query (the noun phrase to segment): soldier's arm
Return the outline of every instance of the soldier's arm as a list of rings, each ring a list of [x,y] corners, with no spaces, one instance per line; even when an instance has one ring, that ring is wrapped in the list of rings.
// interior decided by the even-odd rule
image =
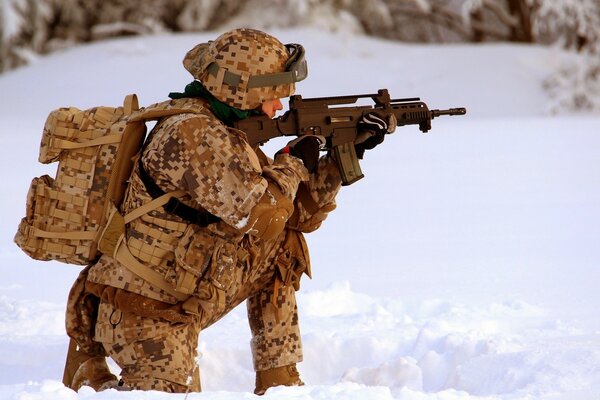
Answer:
[[[208,212],[220,218],[226,223],[242,232],[265,239],[269,239],[279,234],[283,229],[293,210],[292,202],[300,182],[308,179],[308,174],[300,159],[283,154],[279,156],[268,170],[263,170],[255,153],[245,140],[244,135],[234,130],[229,130],[205,115],[180,120],[175,127],[173,146],[179,147],[170,152],[178,157],[168,161],[168,168],[162,168],[160,173],[170,175],[166,180],[190,193],[192,199]]]

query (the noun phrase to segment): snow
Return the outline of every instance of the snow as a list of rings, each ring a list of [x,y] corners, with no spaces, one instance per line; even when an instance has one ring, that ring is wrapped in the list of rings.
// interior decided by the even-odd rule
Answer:
[[[517,399],[596,399],[600,397],[599,261],[600,211],[600,118],[591,114],[549,116],[550,102],[541,84],[567,55],[551,48],[517,45],[409,45],[349,35],[302,29],[275,31],[283,41],[304,43],[310,68],[310,78],[298,85],[298,92],[306,97],[374,92],[387,87],[394,98],[419,96],[433,108],[468,107],[467,116],[434,119],[432,132],[422,135],[415,126],[400,128],[361,162],[365,178],[341,191],[337,208],[318,232],[308,235],[314,279],[304,279],[298,297],[305,361],[298,366],[307,386],[269,389],[264,399],[357,399],[446,400]],[[103,41],[40,58],[33,64],[0,76],[0,174],[5,189],[0,199],[0,399],[184,399],[186,395],[167,395],[159,392],[71,391],[60,383],[67,342],[63,320],[67,293],[79,268],[54,262],[32,261],[11,242],[19,220],[24,214],[25,195],[32,177],[55,171],[55,166],[37,164],[38,145],[45,116],[54,108],[70,105],[81,108],[119,104],[127,93],[136,92],[144,105],[163,100],[168,92],[181,90],[190,79],[180,62],[186,51],[198,42],[216,37],[217,33],[170,35]],[[199,349],[204,393],[188,395],[187,399],[253,399],[254,376],[249,348],[250,334],[242,306],[201,334]],[[271,154],[282,144],[276,141],[265,146]]]

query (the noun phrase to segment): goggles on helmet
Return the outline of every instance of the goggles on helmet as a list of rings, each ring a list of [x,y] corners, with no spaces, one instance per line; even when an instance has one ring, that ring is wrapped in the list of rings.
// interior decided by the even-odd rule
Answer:
[[[305,58],[305,51],[302,45],[298,44],[286,44],[285,46],[289,54],[289,58],[285,65],[285,71],[280,73],[275,73],[249,76],[247,87],[251,88],[277,86],[294,83],[304,80],[308,74],[307,64]],[[232,86],[238,86],[242,80],[241,76],[226,70],[222,81]],[[215,61],[207,67],[208,72],[216,77],[220,68]]]

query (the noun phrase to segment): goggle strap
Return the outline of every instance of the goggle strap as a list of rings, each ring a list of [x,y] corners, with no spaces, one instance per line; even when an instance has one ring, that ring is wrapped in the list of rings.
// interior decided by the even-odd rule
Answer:
[[[248,79],[248,88],[251,89],[259,87],[267,87],[272,86],[287,85],[291,83],[298,82],[298,73],[295,71],[286,71],[273,74],[253,75]],[[223,82],[231,86],[238,86],[242,80],[241,76],[232,72],[225,70],[225,74],[223,76]],[[215,61],[209,65],[207,69],[210,74],[214,76],[217,76],[221,67]]]
[[[294,71],[286,71],[286,72],[270,74],[258,75],[254,75],[249,78],[248,88],[265,87],[276,86],[294,83],[296,80]]]
[[[241,81],[241,76],[231,72],[226,69],[223,78],[223,82],[231,86],[238,86]],[[221,68],[219,66],[215,61],[208,66],[207,71],[212,75],[216,77],[218,76],[219,69]]]
[[[295,71],[285,71],[287,72],[250,76],[247,87],[249,88],[266,87],[276,86],[293,83],[297,81]],[[241,82],[241,76],[226,70],[225,70],[223,82],[231,86],[238,86]],[[218,74],[220,67],[215,61],[209,65],[207,69],[210,74],[216,77]]]

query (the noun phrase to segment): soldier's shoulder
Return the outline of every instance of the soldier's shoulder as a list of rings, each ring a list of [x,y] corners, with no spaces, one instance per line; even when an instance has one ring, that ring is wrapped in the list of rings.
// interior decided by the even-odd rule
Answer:
[[[193,137],[197,140],[204,137],[212,137],[216,136],[221,137],[227,135],[227,126],[213,115],[209,109],[205,108],[181,112],[167,118],[161,124],[160,129],[170,136],[183,137]]]
[[[166,127],[172,126],[177,127],[195,127],[199,128],[214,127],[220,129],[225,129],[226,127],[220,120],[215,117],[206,103],[199,99],[190,99],[173,100],[172,108],[174,115],[167,117],[163,124]]]

